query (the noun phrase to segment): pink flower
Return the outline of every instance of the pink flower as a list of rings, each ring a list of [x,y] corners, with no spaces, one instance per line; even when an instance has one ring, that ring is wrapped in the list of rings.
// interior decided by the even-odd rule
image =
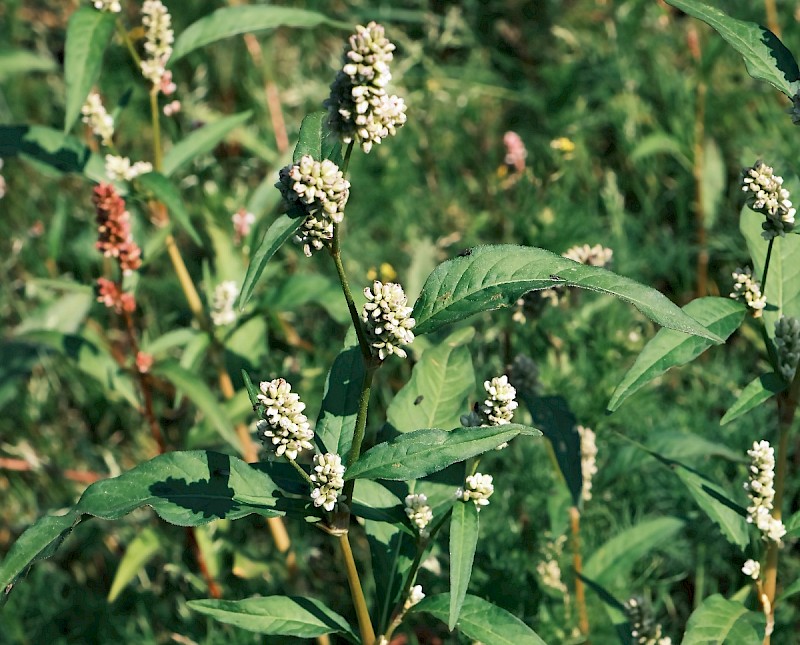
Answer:
[[[95,247],[106,256],[117,258],[121,270],[125,273],[129,273],[141,267],[141,250],[131,237],[130,226],[130,216],[125,207],[125,202],[119,195],[113,185],[102,183],[95,188],[93,198],[97,210],[98,240]]]
[[[136,303],[133,294],[124,292],[118,284],[105,278],[98,278],[97,283],[97,290],[98,292],[97,301],[102,303],[108,308],[113,308],[116,313],[120,314],[124,312],[132,313],[136,308]]]
[[[522,173],[525,169],[525,160],[527,156],[527,152],[524,143],[518,134],[512,131],[508,131],[504,134],[503,141],[507,151],[504,159],[504,163],[518,173]]]
[[[145,352],[139,351],[136,356],[135,361],[136,367],[139,372],[143,374],[147,373],[153,365],[154,360],[153,356]]]
[[[252,226],[255,222],[256,218],[254,214],[248,211],[244,208],[240,208],[236,213],[232,215],[232,220],[234,229],[235,243],[240,244],[243,239],[250,233]]]
[[[160,82],[159,88],[162,94],[168,96],[174,93],[177,88],[176,84],[172,80],[172,71],[165,71],[161,77]]]

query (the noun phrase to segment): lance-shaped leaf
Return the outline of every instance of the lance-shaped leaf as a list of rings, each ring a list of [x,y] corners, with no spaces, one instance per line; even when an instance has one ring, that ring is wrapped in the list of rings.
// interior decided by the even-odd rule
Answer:
[[[234,129],[248,120],[252,114],[251,110],[241,113],[221,118],[194,131],[172,147],[164,156],[162,167],[163,174],[168,177],[185,164],[199,156],[211,151],[218,144]]]
[[[646,384],[673,367],[688,363],[713,345],[709,339],[689,335],[669,329],[662,329],[647,344],[615,390],[608,405],[608,411],[613,411],[620,407],[622,402]],[[729,298],[705,297],[694,300],[683,307],[683,311],[702,324],[710,331],[725,340],[739,327],[746,313],[746,306]]]
[[[466,595],[456,627],[471,640],[493,645],[546,645],[544,641],[526,624],[509,612],[477,596]],[[425,598],[412,608],[412,612],[425,612],[444,622],[449,618],[450,594],[438,594]]]
[[[0,158],[10,158],[18,155],[61,173],[87,173],[90,161],[94,157],[89,149],[74,137],[48,127],[31,125],[0,125]],[[94,155],[97,165],[103,168],[103,163],[98,154]]]
[[[223,39],[242,34],[275,29],[281,27],[310,28],[322,25],[347,29],[352,28],[347,24],[331,20],[321,13],[297,8],[259,5],[261,6],[241,6],[221,8],[193,23],[183,30],[176,40],[170,60],[170,65],[194,50]]]
[[[459,462],[491,450],[521,434],[534,436],[541,435],[540,431],[530,427],[514,424],[508,424],[503,426],[462,428],[451,431],[439,429],[423,429],[402,435],[392,441],[376,445],[361,456],[345,473],[345,480],[360,478],[369,479],[408,480],[420,478],[443,469],[453,463]]]
[[[396,430],[403,433],[426,427],[455,427],[459,425],[460,415],[466,411],[467,400],[475,385],[475,376],[470,353],[467,345],[474,336],[474,328],[467,327],[456,331],[446,338],[440,345],[427,349],[414,367],[409,381],[396,395],[387,409],[387,419]]]
[[[334,361],[326,381],[322,405],[315,428],[317,441],[321,442],[324,451],[345,455],[349,453],[355,428],[358,409],[365,372],[363,356],[358,345],[350,345],[341,351]]]
[[[104,53],[114,31],[115,17],[113,13],[98,11],[89,7],[81,7],[71,15],[68,23],[65,48],[64,70],[66,89],[66,108],[64,132],[68,132],[77,118],[86,99],[100,74]]]
[[[760,645],[763,639],[764,629],[764,613],[752,611],[739,602],[728,600],[718,594],[706,598],[703,602],[692,614],[687,623],[682,645],[707,645],[711,644],[748,645]]]
[[[738,52],[743,56],[748,73],[754,78],[766,81],[785,94],[790,97],[796,92],[800,75],[797,63],[791,53],[783,44],[778,37],[766,28],[755,23],[734,19],[718,9],[697,0],[667,0],[668,3],[711,26]]]
[[[341,634],[354,643],[360,642],[345,619],[316,599],[297,596],[269,596],[260,598],[251,598],[239,601],[208,599],[188,601],[187,605],[193,610],[211,617],[218,621],[251,631],[267,635],[288,636],[310,639],[327,634],[336,633]]]
[[[24,532],[13,546],[0,566],[0,588],[13,584],[32,562],[50,556],[85,515],[111,520],[117,519],[140,507],[150,506],[167,522],[181,526],[198,526],[219,519],[236,519],[252,514],[268,517],[281,516],[284,512],[278,509],[277,487],[268,475],[229,455],[207,451],[188,451],[163,454],[138,466],[118,477],[97,482],[88,487],[76,505],[65,515],[44,517]]]
[[[429,276],[412,312],[416,322],[415,333],[431,333],[443,326],[466,318],[476,313],[513,306],[520,297],[529,291],[559,286],[572,286],[613,295],[636,306],[643,313],[662,326],[707,338],[715,342],[723,342],[660,293],[635,281],[598,267],[584,265],[542,249],[512,245],[491,245],[475,247],[467,254],[442,263]]]
[[[452,631],[455,627],[464,603],[471,575],[478,538],[479,530],[479,514],[478,507],[471,501],[456,503],[453,508],[450,526],[450,600],[448,619],[448,628]]]
[[[155,529],[148,527],[140,532],[127,547],[124,554],[117,567],[107,599],[109,603],[113,603],[126,586],[131,582],[153,557],[164,550],[166,546],[161,537]]]
[[[136,180],[137,184],[153,194],[156,199],[164,204],[172,217],[189,235],[198,246],[202,245],[201,239],[193,225],[180,194],[175,185],[165,176],[156,172],[152,172],[139,176]]]
[[[747,413],[775,395],[785,390],[788,386],[782,377],[773,372],[769,372],[758,377],[752,381],[744,388],[734,404],[728,410],[720,421],[720,425],[725,425]]]
[[[328,114],[325,110],[308,114],[302,121],[297,143],[293,153],[293,163],[297,163],[305,155],[309,155],[316,160],[320,161],[326,159],[333,161],[336,165],[341,166],[343,161],[341,150],[341,141],[337,135],[331,131],[328,125]]]

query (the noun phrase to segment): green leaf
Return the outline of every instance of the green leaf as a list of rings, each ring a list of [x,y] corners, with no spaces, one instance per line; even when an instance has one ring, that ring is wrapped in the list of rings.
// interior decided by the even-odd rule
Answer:
[[[156,172],[152,172],[139,176],[135,182],[154,195],[156,199],[164,204],[172,217],[189,235],[198,246],[202,246],[202,241],[192,223],[181,196],[176,186],[165,176]]]
[[[732,645],[761,645],[763,636],[763,628],[759,626],[762,636],[758,633],[751,623],[760,622],[763,615],[758,614],[749,610],[741,603],[728,600],[718,594],[706,598],[703,602],[692,614],[687,623],[682,645],[721,645],[725,643]]]
[[[341,150],[341,142],[338,136],[331,132],[328,126],[328,113],[324,111],[319,111],[307,115],[302,121],[298,139],[293,154],[293,163],[298,163],[302,156],[309,155],[314,159],[320,161],[327,158],[341,167],[343,160]]]
[[[221,8],[193,23],[183,30],[176,40],[170,61],[170,65],[194,50],[217,41],[237,35],[259,31],[276,29],[280,27],[309,28],[321,25],[350,29],[349,25],[334,21],[319,13],[302,9],[272,6],[238,6],[234,7]]]
[[[278,217],[267,230],[259,245],[255,248],[243,282],[242,288],[238,300],[239,309],[243,309],[252,296],[255,285],[263,272],[268,262],[281,246],[291,237],[304,221],[302,217],[293,217],[285,214]]]
[[[284,501],[276,499],[276,493],[283,497],[270,477],[236,457],[208,451],[189,451],[163,454],[143,463],[118,477],[97,482],[88,487],[76,505],[65,515],[44,517],[27,529],[12,547],[0,566],[0,589],[15,582],[33,561],[50,556],[85,514],[114,521],[140,507],[151,506],[164,521],[181,526],[199,526],[217,519],[237,519],[252,514],[273,518],[284,514],[277,506]]]
[[[455,258],[440,264],[428,278],[412,312],[416,322],[415,333],[430,333],[446,325],[463,319],[480,312],[513,306],[520,297],[529,291],[550,288],[558,285],[579,287],[612,295],[633,304],[646,315],[662,326],[707,338],[717,342],[722,341],[685,313],[662,294],[655,290],[601,268],[584,265],[542,249],[512,245],[491,245],[472,248],[468,255]]]
[[[88,7],[81,7],[73,13],[68,22],[65,46],[64,72],[66,88],[66,108],[64,132],[68,132],[80,114],[81,109],[93,86],[99,77],[106,48],[114,31],[115,23],[115,14],[108,12],[104,12]]]
[[[655,519],[645,520],[623,531],[598,548],[585,564],[584,575],[605,586],[610,582],[623,582],[637,560],[659,546],[672,540],[684,526],[684,522],[676,518],[662,517]]]
[[[453,507],[450,526],[450,602],[448,618],[448,627],[450,631],[454,629],[459,617],[466,595],[472,570],[479,532],[479,510],[472,501],[456,503]]]
[[[42,126],[20,125],[0,125],[0,158],[9,158],[19,155],[62,173],[84,173],[92,155],[91,151],[76,139],[59,131]]]
[[[728,410],[720,421],[720,425],[725,425],[745,414],[777,394],[783,391],[788,387],[782,377],[773,372],[769,372],[758,377],[752,381],[744,388],[734,404]]]
[[[781,603],[790,598],[800,593],[800,579],[796,579],[777,596],[776,602]]]
[[[222,118],[194,131],[175,145],[163,156],[162,173],[169,178],[177,169],[201,155],[211,151],[219,143],[235,128],[247,121],[252,114],[251,110]]]
[[[711,26],[738,52],[743,56],[748,73],[754,78],[766,81],[785,94],[790,97],[796,92],[800,71],[793,56],[776,35],[761,25],[732,18],[720,10],[697,0],[667,0],[668,3]]]
[[[762,311],[763,323],[769,338],[774,338],[775,324],[782,315],[800,318],[800,235],[789,235],[785,237],[775,237],[766,286],[762,284],[762,291],[767,295],[767,307]],[[745,238],[754,268],[753,273],[760,280],[763,275],[768,243],[761,235],[764,216],[751,210],[745,206],[740,213],[740,230]],[[783,186],[793,194],[800,190],[800,182],[795,178],[788,179]]]
[[[342,350],[334,361],[326,380],[322,404],[315,428],[317,439],[324,451],[345,455],[350,453],[365,372],[364,361],[359,347],[356,343]]]
[[[343,634],[350,642],[357,643],[360,641],[345,619],[327,607],[320,600],[297,596],[268,596],[237,601],[208,599],[187,601],[187,605],[192,609],[213,618],[218,621],[258,633],[269,635],[292,636],[309,639],[332,633]]]
[[[547,645],[540,637],[522,621],[507,611],[479,597],[466,595],[456,627],[471,640],[479,641],[485,645]],[[444,622],[449,618],[450,594],[438,594],[425,598],[411,609],[414,613],[425,612]]]
[[[55,71],[58,67],[55,61],[52,57],[40,54],[24,49],[11,49],[9,50],[0,51],[0,82],[5,82],[10,77],[14,75],[35,73],[36,72],[48,72]]]
[[[459,428],[452,431],[437,429],[424,429],[404,434],[391,441],[376,445],[361,456],[345,473],[345,480],[360,478],[371,479],[408,480],[420,478],[443,469],[453,463],[459,462],[491,450],[521,434],[534,436],[541,435],[540,431],[529,427],[515,424],[501,426],[466,428]]]
[[[164,549],[164,545],[157,531],[151,528],[144,528],[128,546],[118,565],[107,599],[109,603],[113,603],[122,591],[136,576],[143,567],[157,554]]]
[[[471,355],[467,346],[474,336],[474,328],[468,327],[454,332],[437,346],[427,349],[413,369],[410,380],[397,394],[387,409],[387,419],[396,430],[403,433],[426,427],[456,428],[460,422],[460,415],[467,411],[467,400],[475,385],[475,378]]]
[[[662,329],[647,344],[615,390],[608,405],[608,411],[613,411],[619,408],[622,402],[646,384],[673,367],[690,362],[714,344],[707,339],[689,335],[669,329]],[[683,311],[722,339],[726,339],[741,325],[747,309],[744,305],[729,298],[705,297],[693,301],[684,306]]]
[[[174,385],[188,397],[207,418],[223,439],[231,446],[237,450],[241,449],[241,444],[233,428],[233,424],[228,417],[227,413],[217,400],[216,396],[197,373],[185,369],[173,361],[165,361],[156,364],[151,370],[154,375],[163,377]]]
[[[526,392],[520,392],[519,396],[528,408],[536,425],[541,429],[545,437],[551,442],[559,468],[567,485],[574,505],[580,506],[583,484],[581,465],[580,436],[577,430],[577,421],[566,400],[561,396],[541,397],[533,396]]]

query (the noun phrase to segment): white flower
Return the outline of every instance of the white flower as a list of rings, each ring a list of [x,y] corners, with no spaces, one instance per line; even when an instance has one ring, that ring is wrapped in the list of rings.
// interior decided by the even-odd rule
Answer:
[[[514,412],[518,406],[516,395],[516,389],[509,383],[507,375],[503,375],[484,382],[487,397],[480,408],[480,412],[484,419],[485,425],[494,426],[505,425],[511,423]]]
[[[268,382],[260,382],[260,392],[257,396],[258,401],[266,407],[265,418],[259,421],[257,427],[261,439],[272,444],[278,457],[284,455],[294,461],[302,450],[313,450],[313,446],[310,442],[315,434],[310,428],[307,418],[303,413],[306,404],[301,402],[297,393],[292,393],[290,384],[281,377]]]
[[[456,497],[465,502],[471,500],[475,503],[478,509],[489,504],[489,497],[494,493],[493,477],[489,475],[484,475],[480,473],[474,473],[476,474],[466,477],[466,488],[459,488],[456,492]]]
[[[113,181],[129,181],[140,175],[149,173],[153,171],[152,163],[140,161],[131,164],[130,158],[110,155],[105,156],[105,171],[108,178]]]
[[[593,476],[597,473],[596,457],[598,452],[595,439],[595,433],[589,428],[578,425],[577,430],[580,436],[581,467],[582,481],[582,492],[581,496],[583,500],[588,501],[593,497],[591,493]]]
[[[591,247],[587,244],[572,247],[562,254],[562,256],[582,264],[591,266],[604,267],[610,264],[613,256],[613,250],[598,244]]]
[[[88,124],[94,134],[99,137],[104,145],[110,145],[114,132],[114,121],[112,116],[108,113],[103,105],[100,95],[96,92],[91,92],[87,98],[82,108],[83,122]]]
[[[345,468],[339,455],[331,453],[327,453],[323,455],[315,455],[313,472],[310,478],[317,485],[310,494],[316,508],[321,506],[328,511],[332,511],[341,495],[344,484],[344,477]]]
[[[631,626],[631,635],[635,644],[640,645],[671,645],[671,638],[666,636],[662,636],[662,628],[660,624],[655,623],[649,607],[644,603],[643,599],[634,597],[624,603],[625,614]]]
[[[761,292],[761,286],[759,282],[753,279],[751,270],[748,266],[744,268],[738,268],[733,272],[732,276],[734,280],[733,291],[728,295],[733,299],[743,301],[754,311],[752,313],[754,318],[760,318],[767,303],[766,299]]]
[[[562,578],[562,574],[558,560],[562,553],[567,537],[563,535],[552,541],[546,542],[543,551],[543,559],[536,566],[537,573],[543,585],[563,594],[568,594],[568,589]]]
[[[142,23],[146,30],[144,47],[146,56],[141,60],[141,68],[143,76],[149,80],[157,90],[162,87],[162,81],[167,73],[166,64],[172,52],[172,44],[174,40],[174,33],[171,27],[171,17],[167,9],[160,0],[145,0],[142,6]]]
[[[757,580],[760,576],[760,572],[761,566],[759,562],[748,558],[745,562],[741,570],[746,575],[750,577],[754,580]]]
[[[369,152],[374,144],[391,135],[406,122],[406,107],[402,98],[387,94],[386,87],[391,79],[389,64],[392,60],[395,47],[385,36],[383,26],[371,21],[366,27],[359,26],[349,40],[349,47],[345,49],[343,66],[331,86],[330,96],[324,103],[329,112],[329,123],[332,130],[340,135],[345,144],[357,140],[364,152]]]
[[[422,585],[415,585],[409,590],[409,594],[404,604],[404,610],[407,611],[412,607],[419,603],[425,598],[425,593],[423,592]]]
[[[410,344],[414,339],[413,328],[415,324],[415,319],[411,317],[412,308],[407,306],[407,298],[401,286],[395,283],[384,283],[375,280],[371,289],[367,287],[364,291],[367,300],[362,309],[362,320],[365,324],[367,338],[381,360],[394,353],[404,359],[407,355],[402,346]]]
[[[766,218],[762,225],[762,237],[769,240],[777,236],[783,236],[793,229],[796,211],[792,206],[789,191],[782,187],[783,178],[774,174],[774,169],[758,160],[752,168],[745,169],[744,174],[742,189],[747,195],[747,204],[752,210],[762,213]]]
[[[226,281],[221,283],[215,288],[212,305],[211,317],[214,325],[221,326],[233,323],[236,319],[236,313],[234,309],[234,304],[239,292],[239,287],[235,281]]]
[[[748,491],[751,502],[747,509],[748,514],[747,522],[753,524],[761,531],[763,540],[781,543],[781,539],[787,532],[781,520],[772,516],[775,491],[773,486],[775,465],[774,450],[767,441],[754,442],[753,447],[747,454],[751,457],[750,480],[744,484],[744,488]]]
[[[94,8],[100,11],[115,13],[120,13],[122,9],[121,2],[118,0],[93,0],[93,4]]]
[[[427,537],[428,533],[426,528],[433,518],[432,510],[428,503],[426,494],[410,494],[405,497],[405,511],[410,520],[416,525],[422,537]]]

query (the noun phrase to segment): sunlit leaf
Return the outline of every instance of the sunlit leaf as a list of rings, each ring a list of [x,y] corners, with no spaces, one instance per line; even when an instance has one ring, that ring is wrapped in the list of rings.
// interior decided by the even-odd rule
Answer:
[[[718,594],[706,598],[703,602],[692,614],[687,623],[682,645],[755,645],[761,645],[763,637],[763,613],[751,611],[741,603],[728,600]],[[754,625],[758,625],[758,630]]]

